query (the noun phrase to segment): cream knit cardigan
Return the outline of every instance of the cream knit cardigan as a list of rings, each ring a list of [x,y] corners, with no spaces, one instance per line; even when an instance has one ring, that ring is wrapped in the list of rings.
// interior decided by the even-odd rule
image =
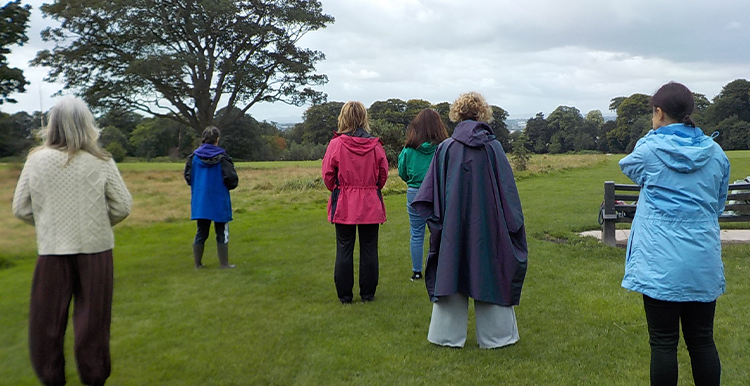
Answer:
[[[35,226],[39,255],[57,255],[95,253],[113,249],[114,241],[112,226],[122,221],[130,214],[132,199],[113,160],[104,161],[84,151],[80,151],[67,163],[69,153],[51,148],[42,148],[30,154],[21,173],[14,195],[12,206],[15,216],[27,223]]]

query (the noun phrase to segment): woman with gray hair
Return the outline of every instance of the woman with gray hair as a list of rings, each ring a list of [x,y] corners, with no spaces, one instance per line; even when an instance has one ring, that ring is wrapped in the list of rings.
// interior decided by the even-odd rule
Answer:
[[[47,385],[62,385],[66,383],[63,346],[70,302],[74,300],[74,315],[75,355],[80,378],[85,385],[103,385],[111,372],[109,344],[113,287],[113,256],[114,238],[112,226],[124,220],[130,213],[132,200],[117,167],[109,154],[101,150],[97,142],[99,134],[93,116],[83,101],[73,98],[65,98],[56,104],[49,113],[49,124],[41,133],[44,143],[30,152],[20,176],[14,195],[12,207],[15,216],[27,223],[35,226],[38,251],[38,257],[32,283],[29,318],[29,345],[32,365],[41,382]]]
[[[472,92],[460,95],[450,108],[450,119],[458,123],[451,137],[440,144],[412,205],[427,221],[430,231],[430,249],[425,271],[425,280],[428,293],[433,303],[433,311],[427,340],[441,346],[463,347],[467,336],[468,298],[474,299],[477,341],[481,348],[498,348],[515,343],[519,338],[513,306],[519,304],[522,287],[527,267],[527,247],[522,209],[512,170],[501,145],[488,124],[492,118],[491,108],[480,93]]]

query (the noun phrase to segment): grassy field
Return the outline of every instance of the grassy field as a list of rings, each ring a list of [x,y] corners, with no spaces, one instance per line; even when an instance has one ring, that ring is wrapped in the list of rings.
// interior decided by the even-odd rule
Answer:
[[[516,345],[491,351],[477,349],[472,319],[465,349],[435,347],[426,341],[431,308],[423,283],[411,283],[404,185],[393,170],[384,192],[388,218],[380,233],[380,281],[375,303],[340,305],[333,286],[334,228],[326,222],[325,206],[328,195],[319,177],[320,162],[239,163],[240,187],[232,194],[236,220],[231,223],[230,259],[238,269],[219,272],[212,238],[203,261],[209,269],[198,271],[192,268],[191,245],[196,225],[189,220],[189,190],[181,177],[182,164],[121,164],[121,170],[135,201],[133,215],[116,228],[115,288],[112,330],[113,372],[108,385],[474,385],[482,383],[520,385],[648,385],[649,345],[640,295],[620,288],[625,250],[600,245],[595,239],[577,237],[577,232],[599,228],[596,221],[605,181],[629,182],[616,165],[621,156],[588,155],[582,156],[534,156],[528,171],[517,173],[529,240],[529,269],[520,306],[516,308],[521,339]],[[20,165],[1,165],[0,176],[0,225],[4,232],[0,246],[0,385],[37,385],[29,362],[27,342],[28,297],[36,250],[33,228],[14,219],[9,208]],[[723,248],[728,292],[718,300],[715,334],[722,361],[724,385],[750,385],[750,245],[731,245]],[[750,175],[750,152],[731,152],[732,180]],[[72,329],[69,325],[66,347],[68,385],[79,385],[72,353]],[[680,385],[692,384],[688,356],[681,342]]]

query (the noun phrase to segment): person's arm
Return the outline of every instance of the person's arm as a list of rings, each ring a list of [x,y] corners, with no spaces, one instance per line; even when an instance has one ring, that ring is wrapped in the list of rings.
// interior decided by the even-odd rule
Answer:
[[[12,210],[15,216],[26,223],[34,226],[34,221],[29,183],[29,167],[28,163],[23,168],[17,184],[12,203]]]
[[[376,160],[378,163],[378,181],[377,185],[378,189],[382,189],[387,181],[388,175],[389,167],[386,155],[381,143],[375,148],[376,154]]]
[[[718,214],[721,215],[725,209],[728,192],[728,188],[730,171],[730,164],[726,158],[725,160],[726,164],[724,168],[721,185],[719,191],[718,205],[719,207],[717,211]]]
[[[648,151],[648,147],[643,144],[645,137],[638,141],[635,148],[632,153],[619,161],[619,165],[623,173],[634,182],[641,187],[643,186],[643,176],[645,168],[646,157],[644,152]]]
[[[105,167],[106,171],[105,196],[108,207],[108,212],[110,220],[110,224],[113,226],[124,220],[130,213],[132,206],[132,198],[114,161],[110,159]]]
[[[190,154],[187,159],[185,166],[183,175],[185,180],[188,185],[191,185],[191,170],[192,166],[193,154]]]
[[[221,165],[223,181],[228,190],[234,190],[238,185],[238,176],[235,168],[233,162],[230,157],[226,156],[221,158]]]
[[[400,153],[399,155],[398,162],[398,172],[399,176],[404,182],[408,182],[409,177],[408,176],[407,163],[407,159],[406,155],[407,149],[405,146]]]
[[[335,142],[332,140],[329,144],[322,162],[322,175],[324,183],[329,191],[333,191],[338,183],[337,178],[339,165],[338,158],[338,153]]]

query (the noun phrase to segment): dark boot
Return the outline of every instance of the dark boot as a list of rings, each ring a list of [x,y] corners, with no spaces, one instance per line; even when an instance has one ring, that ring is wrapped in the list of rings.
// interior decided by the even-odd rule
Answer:
[[[195,267],[197,269],[205,268],[206,267],[202,265],[202,258],[204,250],[204,244],[193,244],[193,251]]]
[[[226,244],[217,243],[217,251],[218,257],[220,264],[221,269],[233,268],[237,267],[234,265],[230,265],[228,262],[228,243]]]

